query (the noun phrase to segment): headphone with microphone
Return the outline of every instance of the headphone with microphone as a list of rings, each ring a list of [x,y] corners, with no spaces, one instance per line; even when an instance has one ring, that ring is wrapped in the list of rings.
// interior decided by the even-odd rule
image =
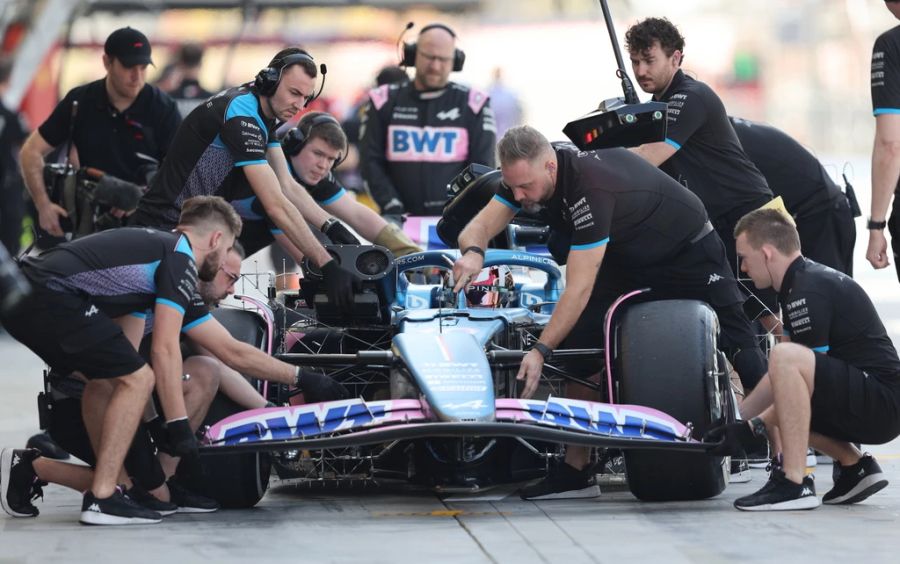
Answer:
[[[253,85],[259,95],[268,97],[274,95],[281,80],[284,69],[292,65],[307,62],[315,64],[313,57],[304,51],[301,51],[275,60],[267,67],[259,71],[254,80]],[[313,95],[308,96],[304,106],[305,107],[319,96],[324,88],[325,76],[327,72],[327,68],[325,64],[320,64],[319,69],[322,75],[322,82],[318,91]]]
[[[417,51],[417,43],[402,43],[402,54],[400,66],[407,67],[414,67]],[[458,72],[462,70],[465,60],[465,52],[458,48],[454,48],[452,72]],[[420,30],[419,35],[431,29],[441,29],[447,31],[455,40],[457,36],[454,31],[446,25],[439,23],[433,23],[427,25]],[[401,42],[403,35],[415,25],[409,21],[397,42]]]
[[[329,113],[323,113],[308,120],[308,124],[301,124],[289,130],[282,139],[281,143],[284,154],[288,158],[298,155],[303,149],[310,138],[310,134],[314,128],[323,124],[332,123],[340,128],[340,122]],[[332,165],[332,169],[336,168],[346,157],[346,150]]]

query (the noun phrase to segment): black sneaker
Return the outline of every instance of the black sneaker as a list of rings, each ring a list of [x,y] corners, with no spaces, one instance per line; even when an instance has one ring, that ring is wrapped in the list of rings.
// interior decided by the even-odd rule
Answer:
[[[746,453],[747,461],[750,468],[766,468],[770,462],[769,449],[768,443],[765,443],[762,447],[751,452]]]
[[[860,502],[887,486],[888,482],[880,467],[872,456],[867,453],[856,464],[845,467],[841,466],[833,488],[823,496],[823,504],[852,504]]]
[[[527,500],[572,499],[597,497],[601,494],[599,487],[596,483],[592,464],[583,470],[577,470],[568,464],[562,463],[557,466],[546,478],[532,485],[522,488],[520,492],[520,498]]]
[[[169,479],[167,483],[170,493],[170,499],[177,507],[177,511],[181,513],[208,513],[217,511],[220,507],[217,501],[188,490],[184,486],[174,479]]]
[[[132,487],[124,492],[126,496],[141,506],[156,512],[163,516],[172,515],[178,511],[178,506],[171,502],[161,500],[136,483],[133,483]]]
[[[5,448],[0,453],[0,504],[7,513],[14,517],[34,517],[39,515],[39,510],[30,502],[39,497],[43,497],[42,487],[47,482],[41,482],[34,471],[32,462],[41,455],[37,450],[29,449],[17,449]]]
[[[801,484],[797,484],[787,479],[783,471],[779,467],[774,467],[768,482],[759,490],[753,494],[736,499],[734,505],[737,509],[745,511],[769,511],[813,509],[819,506],[821,502],[816,495],[813,477],[805,476]]]
[[[97,499],[90,490],[84,494],[80,519],[81,523],[91,525],[123,525],[160,523],[162,516],[157,512],[143,507],[124,494],[117,487],[109,498]]]
[[[42,456],[57,460],[69,460],[70,454],[61,447],[46,433],[42,432],[34,435],[29,438],[26,444],[26,448],[38,450]]]

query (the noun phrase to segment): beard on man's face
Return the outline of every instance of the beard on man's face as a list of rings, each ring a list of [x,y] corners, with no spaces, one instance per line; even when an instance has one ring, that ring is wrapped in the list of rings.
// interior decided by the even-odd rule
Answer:
[[[221,261],[221,253],[217,251],[208,254],[198,269],[198,277],[201,281],[208,282],[212,282],[218,272]]]

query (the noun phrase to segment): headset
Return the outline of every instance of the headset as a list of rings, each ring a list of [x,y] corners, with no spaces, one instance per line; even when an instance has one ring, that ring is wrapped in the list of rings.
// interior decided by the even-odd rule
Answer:
[[[299,125],[289,130],[282,139],[281,143],[283,151],[288,158],[298,155],[302,151],[309,139],[311,131],[317,126],[328,123],[332,123],[340,127],[340,122],[333,116],[327,113],[323,113],[310,119],[308,124]],[[336,168],[347,156],[345,149],[337,160],[332,164],[332,169]]]
[[[280,59],[276,59],[271,65],[259,71],[254,80],[253,85],[259,95],[268,97],[274,95],[281,80],[284,69],[292,65],[301,63],[305,61],[315,64],[313,57],[304,51],[288,55]],[[327,72],[327,67],[322,63],[319,69],[322,75],[322,82],[318,92],[308,97],[303,107],[305,107],[319,96],[324,88],[325,76]]]
[[[402,43],[402,56],[400,66],[409,67],[414,67],[417,50],[417,43]],[[458,72],[462,70],[465,60],[465,52],[458,48],[454,49],[452,72]],[[420,30],[419,35],[431,29],[441,29],[447,31],[455,40],[457,36],[454,31],[446,25],[439,23],[433,23],[427,25]],[[401,35],[401,39],[406,32],[414,26],[414,22],[409,22]]]

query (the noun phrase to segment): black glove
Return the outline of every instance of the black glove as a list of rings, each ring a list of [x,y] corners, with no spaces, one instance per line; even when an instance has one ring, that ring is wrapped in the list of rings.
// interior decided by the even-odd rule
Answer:
[[[722,443],[709,451],[709,453],[724,456],[743,456],[748,452],[753,452],[761,448],[765,444],[766,439],[754,433],[747,421],[738,421],[713,428],[706,432],[703,438],[703,442]]]
[[[168,431],[165,423],[162,417],[158,416],[153,419],[145,423],[147,429],[152,439],[154,444],[159,451],[174,456],[174,451],[169,439]]]
[[[199,445],[195,435],[191,429],[187,418],[167,422],[167,429],[169,441],[174,455],[187,459],[195,459],[199,457]]]
[[[381,209],[381,214],[382,218],[389,222],[394,224],[401,228],[405,220],[405,210],[402,204],[398,200],[394,199]]]
[[[344,312],[349,314],[352,310],[354,293],[359,290],[360,281],[354,274],[343,268],[333,259],[323,265],[321,269],[324,276],[325,285],[328,297],[334,304]]]
[[[307,403],[315,403],[347,399],[350,397],[349,392],[344,386],[327,375],[313,371],[300,369],[298,373],[295,385],[302,390]]]
[[[330,218],[323,226],[322,232],[335,244],[359,245],[360,243],[359,239],[354,236],[341,221],[333,218]]]

